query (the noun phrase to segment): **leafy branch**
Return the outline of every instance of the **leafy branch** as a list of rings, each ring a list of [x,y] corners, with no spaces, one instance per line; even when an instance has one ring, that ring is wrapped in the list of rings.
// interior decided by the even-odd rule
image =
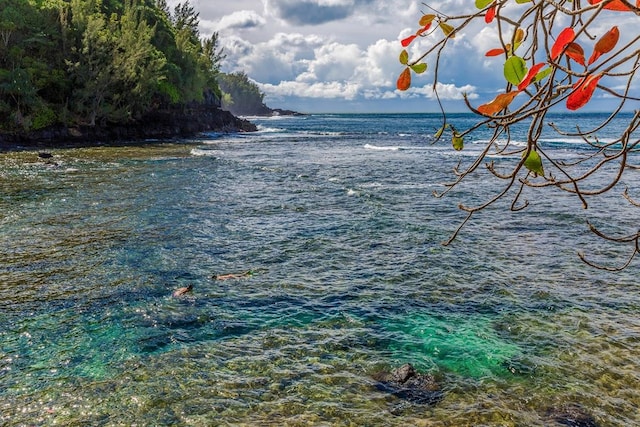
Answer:
[[[492,128],[493,134],[482,150],[469,165],[458,164],[453,171],[455,179],[445,185],[445,190],[434,195],[443,197],[471,177],[482,166],[503,185],[496,194],[476,206],[458,206],[467,216],[444,244],[451,244],[475,213],[485,209],[505,197],[512,197],[510,209],[518,212],[529,205],[528,200],[521,200],[524,188],[538,189],[550,186],[577,196],[585,209],[589,207],[588,198],[609,192],[618,186],[627,172],[638,167],[629,163],[632,153],[637,152],[640,144],[635,133],[640,125],[640,111],[636,110],[616,140],[603,143],[596,134],[607,128],[629,102],[637,102],[639,98],[631,93],[632,84],[640,66],[640,36],[633,37],[625,43],[620,43],[621,31],[617,24],[602,33],[598,24],[603,20],[603,14],[620,13],[640,14],[640,0],[633,4],[626,0],[543,0],[475,0],[475,12],[452,16],[425,4],[429,11],[420,18],[418,31],[401,41],[403,48],[399,58],[404,67],[397,81],[397,89],[402,91],[410,89],[412,74],[424,73],[429,63],[433,72],[433,90],[442,113],[442,125],[435,135],[436,142],[449,133],[453,150],[464,150],[464,138],[479,128]],[[506,89],[492,100],[475,107],[465,94],[464,100],[468,108],[478,116],[477,124],[460,131],[449,121],[437,92],[441,62],[450,40],[476,22],[494,29],[500,44],[484,53],[487,58],[501,58]],[[609,116],[589,129],[567,130],[547,121],[550,110],[560,108],[575,112],[586,106],[598,90],[617,101],[617,106]],[[580,138],[591,151],[570,162],[557,158],[538,143],[543,130],[548,128],[563,136]],[[589,228],[596,236],[613,243],[630,245],[632,253],[622,267],[609,267],[589,261],[582,252],[578,255],[584,262],[596,268],[619,270],[628,266],[639,252],[640,231],[621,237],[611,236],[589,222]],[[415,60],[410,60],[406,48],[420,37],[436,38],[432,46]],[[525,146],[516,146],[511,139],[511,127],[519,123],[528,124]],[[519,159],[509,166],[498,166],[488,155]],[[632,205],[638,207],[638,203],[630,197],[627,189],[622,196]],[[614,173],[603,181],[599,178],[613,168]],[[569,25],[559,30],[555,23],[568,21]],[[589,53],[584,47],[592,45]]]

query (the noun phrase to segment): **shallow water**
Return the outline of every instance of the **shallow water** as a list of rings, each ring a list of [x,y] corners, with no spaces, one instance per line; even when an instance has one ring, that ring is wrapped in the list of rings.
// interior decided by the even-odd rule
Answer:
[[[601,426],[640,425],[640,305],[637,263],[616,275],[588,268],[576,256],[577,249],[613,262],[625,255],[588,234],[584,219],[609,220],[616,211],[614,226],[626,231],[634,211],[612,196],[585,212],[575,200],[549,192],[531,199],[532,207],[514,215],[501,206],[476,216],[452,246],[441,246],[462,219],[457,202],[476,203],[494,191],[482,178],[446,199],[432,198],[455,165],[450,151],[425,137],[438,123],[428,116],[311,116],[257,121],[263,131],[249,135],[212,135],[200,140],[132,147],[53,150],[55,166],[41,161],[33,151],[0,154],[0,424],[4,425],[259,425],[510,426],[559,425],[554,414],[574,404]],[[373,375],[408,363],[436,377],[445,396],[432,406],[409,403],[376,387]],[[215,275],[250,271],[249,277],[220,281]],[[193,283],[193,293],[172,299],[172,290]]]

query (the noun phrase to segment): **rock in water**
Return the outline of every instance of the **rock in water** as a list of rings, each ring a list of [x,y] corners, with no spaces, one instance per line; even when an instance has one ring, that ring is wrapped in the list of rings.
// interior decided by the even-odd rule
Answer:
[[[192,291],[193,287],[193,285],[189,285],[186,287],[182,287],[174,291],[172,295],[174,296],[172,297],[179,297],[183,295]]]
[[[574,427],[599,427],[599,425],[593,417],[581,406],[577,404],[570,404],[557,408],[552,408],[547,411],[547,416],[557,423],[565,426]]]
[[[433,405],[439,402],[445,396],[432,375],[418,373],[411,364],[406,364],[388,373],[379,373],[373,376],[377,382],[376,387],[380,390],[391,394],[412,403],[417,404]]]

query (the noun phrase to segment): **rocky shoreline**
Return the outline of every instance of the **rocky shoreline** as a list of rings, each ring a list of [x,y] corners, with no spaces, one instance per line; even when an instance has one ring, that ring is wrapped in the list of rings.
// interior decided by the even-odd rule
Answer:
[[[228,111],[208,106],[199,106],[180,110],[159,110],[149,114],[137,121],[125,124],[109,123],[102,125],[90,126],[86,125],[69,127],[62,125],[56,125],[27,133],[0,133],[0,151],[27,149],[77,147],[88,146],[137,144],[150,140],[167,140],[194,137],[203,132],[209,131],[230,133],[237,132],[252,132],[257,130],[256,126],[247,120],[236,117]]]

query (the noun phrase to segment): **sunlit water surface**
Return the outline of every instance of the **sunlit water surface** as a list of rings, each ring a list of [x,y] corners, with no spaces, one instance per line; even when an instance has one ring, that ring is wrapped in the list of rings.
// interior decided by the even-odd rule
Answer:
[[[456,205],[480,203],[500,189],[483,176],[443,199],[434,199],[459,159],[469,161],[482,145],[469,140],[463,154],[453,154],[446,142],[432,145],[429,136],[440,124],[431,116],[335,116],[256,119],[262,130],[256,134],[212,135],[200,140],[129,147],[54,150],[49,164],[31,151],[0,154],[0,425],[208,425],[499,426],[561,425],[555,415],[565,407],[577,407],[598,426],[640,426],[640,290],[637,263],[615,275],[585,266],[576,251],[613,265],[623,262],[626,252],[605,244],[587,231],[587,217],[620,233],[633,231],[638,214],[616,193],[584,211],[575,198],[552,191],[525,194],[532,204],[523,213],[510,213],[506,202],[475,216],[451,246],[441,246],[464,218]],[[433,406],[404,401],[376,386],[374,374],[406,363],[437,378],[445,397]],[[575,141],[561,141],[557,136],[546,141],[548,148],[571,157],[584,148]],[[215,275],[250,271],[250,276],[220,282]],[[193,293],[173,299],[174,289],[193,284]],[[625,183],[636,185],[640,172],[630,171]]]

